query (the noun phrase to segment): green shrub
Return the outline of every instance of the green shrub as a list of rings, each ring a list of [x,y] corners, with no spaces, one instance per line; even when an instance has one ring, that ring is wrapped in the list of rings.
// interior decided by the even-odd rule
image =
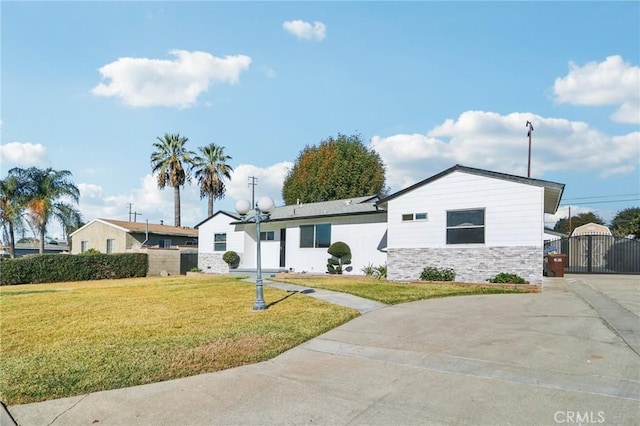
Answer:
[[[230,268],[236,268],[239,264],[240,260],[240,256],[234,251],[228,251],[224,253],[222,258],[225,263],[227,263]]]
[[[372,277],[376,279],[382,279],[382,278],[386,279],[387,275],[387,265],[383,264],[378,266],[374,266],[374,265],[370,263],[360,270],[367,276]]]
[[[455,272],[453,269],[449,268],[425,267],[420,275],[420,279],[426,281],[454,281],[455,277]]]
[[[375,266],[374,268],[373,264],[370,263],[367,265],[360,269],[366,276],[373,276],[375,271]]]
[[[498,283],[519,284],[526,284],[527,282],[521,277],[515,274],[509,273],[498,273],[495,277],[485,280],[491,283]]]
[[[146,276],[148,269],[148,259],[145,253],[119,253],[117,254],[89,254],[77,255],[47,254],[0,260],[0,285],[11,285],[35,283],[43,283],[92,280],[142,277]]]
[[[201,272],[201,270],[197,267],[194,267],[190,268],[189,272]]]
[[[90,248],[84,251],[85,252],[79,253],[82,255],[87,255],[98,254],[102,253],[98,250],[94,248]]]
[[[339,241],[330,245],[327,251],[332,257],[328,259],[327,271],[331,274],[342,274],[343,270],[342,266],[351,263],[351,251],[349,246],[343,242]]]
[[[387,264],[385,263],[374,268],[375,270],[374,275],[376,279],[382,279],[382,278],[386,279],[387,277]]]

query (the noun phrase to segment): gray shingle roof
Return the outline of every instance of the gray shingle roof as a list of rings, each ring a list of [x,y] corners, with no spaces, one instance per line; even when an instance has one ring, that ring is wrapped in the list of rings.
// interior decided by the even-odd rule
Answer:
[[[379,213],[385,211],[375,206],[378,199],[375,195],[323,202],[289,205],[276,207],[270,216],[270,221],[278,221],[302,219],[322,217],[365,214]],[[252,217],[254,212],[250,212],[247,217]]]

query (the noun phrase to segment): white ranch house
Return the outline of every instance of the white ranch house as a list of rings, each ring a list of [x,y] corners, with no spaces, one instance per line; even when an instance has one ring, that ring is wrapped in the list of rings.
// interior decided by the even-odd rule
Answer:
[[[456,165],[440,173],[384,198],[369,197],[276,207],[267,222],[261,222],[261,248],[262,270],[266,272],[287,271],[302,273],[323,273],[327,272],[328,246],[340,240],[351,247],[352,262],[344,274],[362,274],[363,266],[388,264],[388,280],[403,281],[416,280],[424,267],[452,268],[456,273],[456,281],[483,282],[501,272],[515,273],[534,284],[541,284],[543,274],[544,214],[555,214],[564,189],[563,184]],[[230,270],[221,257],[227,251],[236,251],[240,256],[239,270],[256,270],[256,223],[242,221],[238,213],[219,211],[196,226],[199,236],[198,266],[203,272],[226,273]]]

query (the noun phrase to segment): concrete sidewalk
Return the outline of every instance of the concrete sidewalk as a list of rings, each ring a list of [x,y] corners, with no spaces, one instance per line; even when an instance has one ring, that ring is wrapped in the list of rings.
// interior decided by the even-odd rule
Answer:
[[[640,414],[640,358],[634,346],[640,332],[640,289],[637,276],[572,276],[545,279],[543,293],[451,297],[376,308],[342,326],[309,341],[269,361],[243,367],[171,381],[8,408],[20,425],[257,425],[274,424],[379,425],[441,424],[506,425],[600,424],[637,425]]]

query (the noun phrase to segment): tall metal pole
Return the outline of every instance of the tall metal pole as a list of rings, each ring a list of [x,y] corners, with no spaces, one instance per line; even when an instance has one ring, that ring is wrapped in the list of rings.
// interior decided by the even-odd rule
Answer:
[[[262,214],[257,206],[254,206],[255,211],[255,215],[257,238],[257,257],[256,280],[256,299],[253,306],[253,310],[262,310],[266,309],[266,305],[263,296],[263,285],[261,269],[261,233],[260,226],[261,214]]]
[[[527,177],[530,178],[531,168],[531,143],[533,128],[531,121],[527,121],[525,126],[528,127],[528,143],[529,141],[528,148],[528,168]]]

